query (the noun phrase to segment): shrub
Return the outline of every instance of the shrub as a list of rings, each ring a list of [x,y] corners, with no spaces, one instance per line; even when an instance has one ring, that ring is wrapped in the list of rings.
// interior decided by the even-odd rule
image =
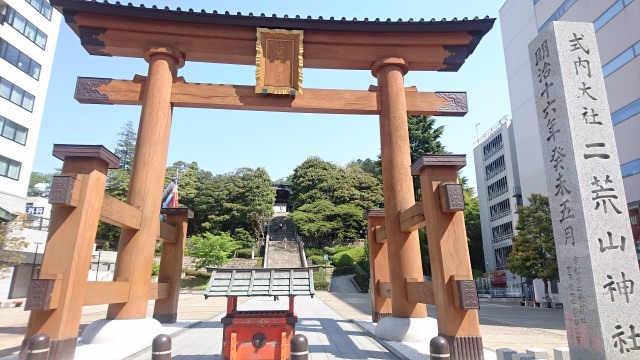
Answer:
[[[354,266],[346,266],[344,267],[336,267],[333,272],[333,276],[339,276],[349,274],[354,274],[355,270]]]
[[[362,261],[366,259],[366,255],[364,247],[349,247],[346,251],[340,252],[334,255],[332,260],[332,264],[336,267],[353,266],[357,262]]]
[[[252,250],[252,248],[247,248],[249,249],[243,249],[237,250],[236,255],[239,258],[251,259]]]
[[[325,262],[322,255],[311,255],[313,256],[309,256],[308,259],[311,260],[312,264],[315,265],[323,265]]]
[[[199,271],[188,269],[184,269],[185,276],[186,275],[197,277],[203,279],[209,279],[211,278],[211,274],[205,271]]]
[[[315,290],[328,290],[329,284],[326,278],[326,274],[324,269],[323,268],[319,268],[313,273],[314,285]]]
[[[334,247],[324,247],[323,251],[327,253],[330,255],[334,255],[341,252],[347,251],[353,248],[354,247],[344,246],[336,246]]]
[[[152,265],[152,276],[157,276],[159,274],[160,264],[156,262],[155,261]]]
[[[312,248],[305,248],[305,255],[308,257],[314,256],[318,256],[322,257],[324,254],[323,250],[322,249]]]
[[[353,257],[348,253],[350,252],[342,252],[333,256],[332,263],[336,268],[343,267],[352,266],[354,265],[354,261]]]

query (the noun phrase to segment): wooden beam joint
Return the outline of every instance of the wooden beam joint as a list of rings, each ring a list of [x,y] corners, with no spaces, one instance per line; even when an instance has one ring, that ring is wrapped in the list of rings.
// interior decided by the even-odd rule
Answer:
[[[433,286],[433,282],[425,282],[418,279],[407,279],[406,282],[407,295],[407,299],[411,302],[426,304],[435,304],[435,299]]]
[[[400,212],[400,227],[402,232],[411,232],[416,230],[425,226],[425,219],[422,202],[416,202],[413,206]]]

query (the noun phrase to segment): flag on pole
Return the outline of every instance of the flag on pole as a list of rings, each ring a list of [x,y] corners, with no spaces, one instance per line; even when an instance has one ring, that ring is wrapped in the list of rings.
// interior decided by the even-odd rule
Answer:
[[[172,190],[171,196],[168,207],[172,208],[176,208],[179,207],[178,194],[178,185],[176,181],[175,185]]]

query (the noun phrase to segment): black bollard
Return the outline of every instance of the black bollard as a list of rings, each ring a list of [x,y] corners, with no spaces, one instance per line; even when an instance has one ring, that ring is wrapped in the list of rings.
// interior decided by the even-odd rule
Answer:
[[[435,359],[442,360],[450,360],[450,349],[448,341],[443,337],[437,336],[432,338],[430,342],[430,350],[431,358],[435,360]]]
[[[49,356],[50,338],[45,334],[40,333],[34,335],[28,340],[27,354],[26,360],[47,360]]]
[[[170,336],[163,334],[161,334],[156,336],[153,340],[152,345],[152,360],[171,360],[172,356],[171,357],[171,352],[172,342]]]
[[[307,338],[303,334],[298,334],[292,337],[291,344],[290,359],[293,360],[309,360],[308,342]]]

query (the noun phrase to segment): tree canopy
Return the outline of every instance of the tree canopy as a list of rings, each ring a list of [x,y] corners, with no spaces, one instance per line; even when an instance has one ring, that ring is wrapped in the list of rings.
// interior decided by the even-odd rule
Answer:
[[[373,175],[363,170],[361,163],[353,162],[343,167],[339,166],[316,157],[310,157],[297,167],[291,177],[292,195],[292,202],[296,210],[292,213],[293,220],[299,232],[302,236],[320,239],[356,239],[362,237],[361,231],[366,224],[362,216],[365,209],[381,207],[383,203],[382,186],[380,181]]]
[[[516,227],[518,232],[513,238],[513,248],[508,258],[507,267],[513,272],[531,279],[544,279],[546,286],[547,280],[557,280],[559,277],[555,246],[548,197],[538,194],[533,194],[528,198],[529,205],[518,207],[518,223]]]

